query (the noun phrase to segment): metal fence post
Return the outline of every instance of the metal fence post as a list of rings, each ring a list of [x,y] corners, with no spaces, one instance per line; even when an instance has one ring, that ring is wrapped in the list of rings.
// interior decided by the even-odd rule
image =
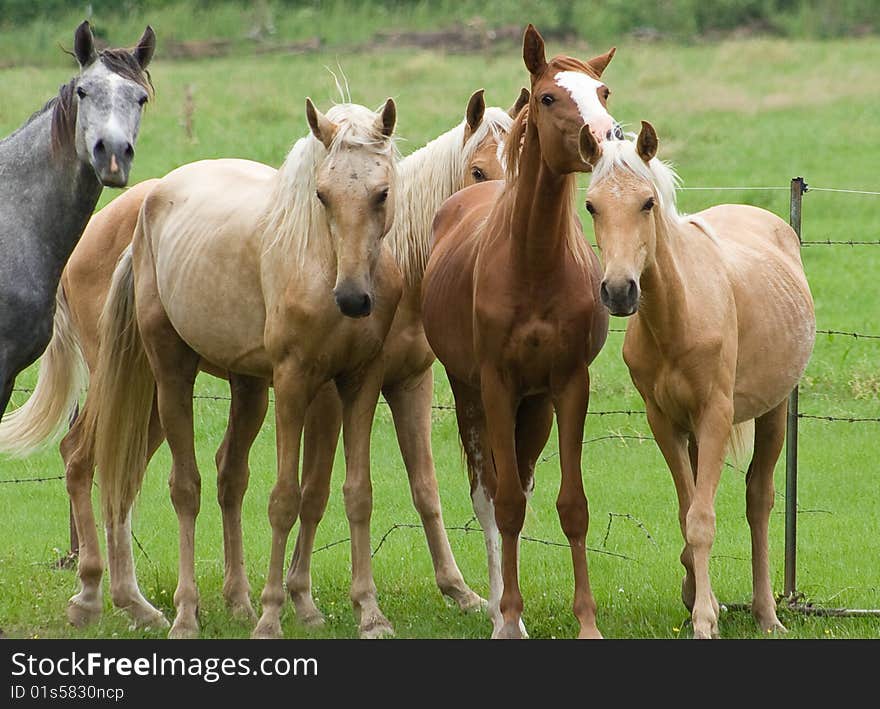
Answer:
[[[797,492],[797,455],[798,433],[798,386],[789,395],[786,432],[785,552],[784,573],[784,596],[791,601],[795,601],[796,587]],[[790,204],[790,223],[801,242],[801,218],[802,196],[807,190],[807,185],[801,176],[791,179]]]

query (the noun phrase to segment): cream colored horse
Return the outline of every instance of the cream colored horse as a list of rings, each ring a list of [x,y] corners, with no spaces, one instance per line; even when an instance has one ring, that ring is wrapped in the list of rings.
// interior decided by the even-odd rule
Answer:
[[[655,157],[659,141],[652,126],[644,121],[637,142],[611,141],[599,145],[588,135],[581,154],[594,168],[586,204],[592,216],[604,266],[600,297],[613,315],[630,316],[622,352],[634,383],[646,404],[648,422],[673,477],[678,497],[680,526],[686,543],[680,559],[686,570],[681,597],[691,612],[695,638],[717,637],[719,607],[710,586],[709,557],[715,534],[714,500],[729,441],[737,425],[754,420],[754,452],[746,479],[746,513],[751,532],[753,585],[752,613],[763,631],[785,631],[777,616],[769,577],[768,522],[774,499],[773,472],[783,444],[788,396],[798,382],[809,360],[816,334],[813,302],[803,268],[797,235],[782,219],[763,209],[742,205],[719,205],[685,218],[676,211],[674,172]]]
[[[370,429],[382,379],[380,352],[401,295],[401,274],[382,241],[393,221],[396,152],[390,137],[395,123],[395,105],[389,98],[380,114],[352,104],[334,106],[325,117],[306,101],[311,135],[298,141],[279,170],[245,160],[201,161],[174,170],[154,187],[142,205],[132,245],[117,266],[101,319],[98,363],[84,412],[85,445],[93,441],[107,525],[118,528],[127,524],[147,460],[154,387],[160,420],[172,452],[171,496],[180,524],[179,580],[174,598],[177,614],[169,635],[184,638],[198,634],[198,595],[194,572],[195,520],[199,509],[200,483],[193,447],[192,393],[200,359],[227,371],[233,390],[265,407],[265,380],[274,384],[278,470],[268,509],[272,533],[270,561],[255,637],[280,637],[286,541],[300,508],[299,460],[302,431],[308,405],[325,382],[334,381],[343,403],[343,428],[347,467],[344,491],[352,543],[352,598],[362,637],[390,634],[392,628],[379,607],[371,571],[369,525],[372,503],[369,463]]]

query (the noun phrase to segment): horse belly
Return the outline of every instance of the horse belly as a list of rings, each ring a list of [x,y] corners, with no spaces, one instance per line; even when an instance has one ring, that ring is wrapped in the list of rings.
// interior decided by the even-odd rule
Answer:
[[[785,399],[799,381],[809,361],[815,338],[815,318],[812,299],[804,279],[782,269],[773,267],[772,263],[760,269],[760,279],[763,284],[758,297],[753,289],[742,296],[737,292],[737,308],[739,336],[734,396],[734,415],[737,422],[751,419],[764,414]]]
[[[203,358],[224,369],[256,376],[270,376],[272,371],[264,346],[265,308],[261,291],[258,266],[246,242],[235,229],[216,231],[210,234],[181,232],[163,240],[156,250],[156,266],[157,286],[162,304],[174,328],[185,342]]]

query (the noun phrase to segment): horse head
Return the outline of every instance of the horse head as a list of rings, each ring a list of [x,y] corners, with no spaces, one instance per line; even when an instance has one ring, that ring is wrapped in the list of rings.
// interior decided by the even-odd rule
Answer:
[[[325,116],[307,99],[307,118],[312,135],[323,143],[328,152],[317,173],[315,195],[326,215],[336,259],[336,281],[333,292],[336,303],[343,315],[355,318],[369,316],[373,305],[373,273],[381,250],[382,240],[391,228],[394,215],[392,192],[394,184],[396,152],[391,138],[396,122],[395,102],[389,97],[378,113],[353,104],[336,105]]]
[[[536,125],[544,161],[557,174],[589,171],[590,167],[579,158],[580,131],[589,130],[597,142],[616,137],[623,137],[619,125],[607,111],[607,100],[611,92],[600,77],[615,54],[615,48],[584,62],[572,57],[556,56],[548,62],[545,57],[544,41],[536,29],[530,24],[524,33],[523,54],[524,62],[531,76],[531,95],[529,103],[530,120]]]
[[[105,186],[121,187],[127,184],[143,108],[150,96],[151,86],[146,69],[152,58],[155,47],[155,34],[149,25],[133,50],[117,49],[97,50],[89,23],[84,21],[77,29],[75,35],[74,54],[82,70],[72,83],[72,115],[76,115],[75,132],[75,145],[78,158],[93,167],[97,176]]]

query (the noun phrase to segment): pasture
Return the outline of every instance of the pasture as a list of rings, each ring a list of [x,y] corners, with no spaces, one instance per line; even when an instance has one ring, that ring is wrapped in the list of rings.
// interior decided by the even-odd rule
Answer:
[[[789,179],[802,174],[812,186],[880,190],[877,167],[880,138],[880,46],[870,39],[826,42],[753,39],[685,47],[622,41],[604,77],[611,88],[610,110],[633,131],[647,118],[661,134],[660,157],[673,162],[687,186],[776,187],[780,190],[681,191],[678,204],[684,212],[727,201],[754,203],[787,218]],[[156,27],[159,41],[152,72],[157,95],[143,119],[131,184],[205,157],[245,157],[278,166],[295,139],[305,134],[304,99],[309,95],[323,111],[339,96],[327,67],[346,75],[353,100],[376,108],[389,94],[397,101],[399,148],[406,154],[461,120],[470,93],[484,86],[488,104],[508,107],[527,80],[518,46],[471,56],[407,50],[225,58],[172,62],[162,58],[162,28]],[[679,599],[681,542],[672,479],[641,414],[588,415],[584,451],[584,481],[591,512],[588,559],[600,630],[610,638],[672,638],[688,636],[687,612]],[[832,607],[873,608],[880,605],[880,495],[877,482],[880,424],[803,419],[800,430],[798,588],[811,603]],[[11,481],[64,475],[56,445],[24,461],[0,459],[0,629],[10,637],[162,637],[160,632],[130,631],[125,616],[109,609],[98,625],[79,631],[67,625],[63,610],[77,586],[74,570],[54,568],[68,548],[68,504],[63,480],[15,483]],[[400,637],[488,637],[491,627],[484,614],[462,615],[439,596],[386,405],[379,404],[374,427],[372,455],[374,572],[382,606]],[[536,487],[526,518],[520,563],[526,625],[533,638],[573,637],[578,629],[571,611],[571,564],[554,505],[560,475],[554,434],[536,471]],[[203,496],[195,546],[203,637],[247,637],[252,628],[229,618],[222,601],[222,542],[213,457],[226,423],[227,384],[201,374],[195,411]],[[880,335],[880,246],[805,246],[803,259],[816,303],[817,327]],[[819,334],[801,389],[801,412],[814,415],[869,418],[880,416],[880,341]],[[488,593],[484,544],[472,514],[449,389],[441,366],[435,365],[434,455],[449,538],[466,581],[483,597]],[[133,523],[138,578],[147,597],[172,618],[177,566],[177,524],[166,487],[170,456],[163,446],[150,466]],[[344,464],[339,450],[327,514],[319,529],[313,566],[315,599],[329,620],[319,637],[355,637],[357,628],[348,598],[350,550],[341,492]],[[747,602],[752,592],[743,471],[728,467],[717,496],[718,530],[710,568],[714,591],[722,602]],[[247,567],[255,603],[266,576],[270,534],[265,505],[276,474],[272,408],[251,454],[251,479],[243,519]],[[879,241],[880,196],[816,192],[805,196],[803,237],[807,240]],[[0,136],[13,131],[75,71],[70,66],[0,70]],[[613,332],[591,370],[591,411],[630,411],[644,408],[620,356],[621,333]],[[879,638],[880,619],[806,617],[783,610],[779,617],[795,638]],[[771,520],[771,576],[775,592],[782,592],[784,467],[781,459],[776,474],[777,504]],[[724,613],[719,624],[723,638],[753,638],[759,635],[749,614]],[[547,53],[592,57],[607,46],[565,46],[550,39]],[[305,637],[288,604],[282,620],[285,637]],[[33,386],[35,366],[16,383],[19,388]],[[589,236],[590,221],[581,203],[579,212]],[[21,405],[28,394],[15,392],[12,405]],[[119,193],[106,189],[100,206]],[[613,317],[611,328],[625,328],[625,321]]]

